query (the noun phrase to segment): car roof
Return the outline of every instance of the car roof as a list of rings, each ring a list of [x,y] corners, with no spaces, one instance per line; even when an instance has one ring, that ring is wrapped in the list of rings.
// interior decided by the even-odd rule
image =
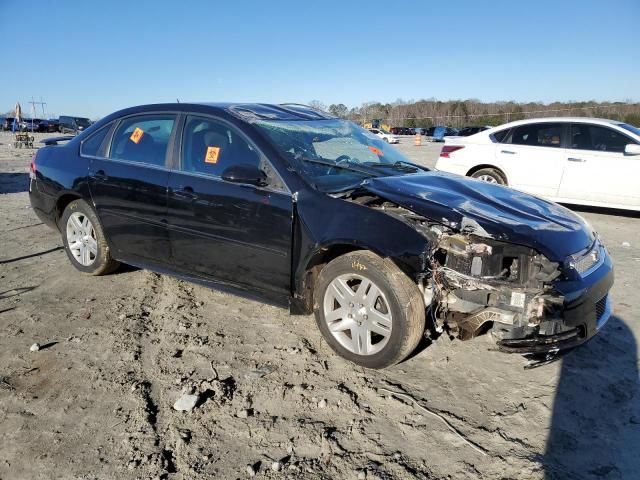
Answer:
[[[520,120],[507,123],[497,126],[485,131],[489,133],[493,133],[493,131],[501,130],[505,128],[529,124],[554,122],[569,123],[590,123],[604,125],[619,125],[625,123],[616,120],[600,118],[584,117],[544,117],[542,118],[536,118]]]
[[[289,103],[285,104],[250,103],[214,102],[190,102],[188,103],[170,103],[141,105],[114,112],[109,118],[117,117],[127,114],[131,114],[162,110],[167,111],[178,111],[191,110],[199,112],[225,113],[249,122],[260,120],[286,120],[290,121],[331,119],[338,118],[328,113],[320,111],[305,105]]]

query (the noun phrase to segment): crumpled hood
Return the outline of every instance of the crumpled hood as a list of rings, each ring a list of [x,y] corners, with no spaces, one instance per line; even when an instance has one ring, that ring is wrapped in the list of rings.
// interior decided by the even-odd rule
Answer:
[[[422,216],[457,229],[475,222],[493,238],[533,248],[545,255],[549,260],[560,262],[565,260],[567,256],[575,253],[591,245],[596,235],[580,217],[566,208],[552,202],[502,186],[442,172],[426,172],[409,175],[371,178],[362,183],[362,187],[369,192],[396,203]]]

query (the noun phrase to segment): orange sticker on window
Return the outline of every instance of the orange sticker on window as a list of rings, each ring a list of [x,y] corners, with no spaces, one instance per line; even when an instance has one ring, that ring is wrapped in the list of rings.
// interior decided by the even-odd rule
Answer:
[[[136,127],[132,133],[130,137],[130,140],[136,144],[138,144],[141,140],[144,134],[144,132],[141,128],[137,127]]]
[[[379,149],[373,146],[369,146],[370,151],[371,151],[378,156],[383,156],[383,152]]]
[[[218,161],[220,151],[220,147],[212,146],[208,146],[207,149],[205,157],[205,163],[209,163],[216,164]]]

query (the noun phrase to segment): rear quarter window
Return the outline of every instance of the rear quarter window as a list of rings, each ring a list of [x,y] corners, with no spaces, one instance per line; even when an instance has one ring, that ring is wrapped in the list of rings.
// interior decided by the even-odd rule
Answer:
[[[491,137],[495,143],[508,143],[510,129],[508,128],[496,132],[491,135]]]
[[[112,126],[112,124],[108,124],[97,131],[84,140],[81,145],[80,150],[81,155],[86,156],[92,156],[96,157],[100,156],[104,156],[104,151],[105,141]]]

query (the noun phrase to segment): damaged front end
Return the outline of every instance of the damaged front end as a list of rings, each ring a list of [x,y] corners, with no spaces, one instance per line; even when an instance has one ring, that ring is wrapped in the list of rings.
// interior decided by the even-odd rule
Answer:
[[[531,355],[535,362],[529,365],[537,366],[553,359],[562,351],[581,344],[597,331],[581,321],[592,313],[577,308],[570,312],[576,302],[575,293],[566,291],[566,285],[575,285],[575,280],[567,277],[565,265],[551,261],[534,248],[496,239],[471,218],[463,217],[460,222],[436,222],[420,215],[409,209],[378,197],[365,196],[350,199],[382,211],[409,224],[427,239],[424,255],[424,270],[417,273],[416,280],[423,294],[429,317],[436,332],[443,332],[465,341],[489,331],[496,340],[498,351]],[[610,286],[610,278],[602,288],[605,296]],[[596,240],[594,244],[597,249],[600,243]]]
[[[498,340],[498,348],[503,351],[526,353],[535,353],[549,350],[557,342],[563,342],[570,336],[580,334],[575,329],[566,325],[563,320],[564,296],[554,288],[553,282],[562,275],[558,263],[552,262],[531,248],[502,242],[472,234],[442,232],[431,256],[431,276],[433,317],[437,327],[446,328],[454,335],[465,341],[489,330]]]

